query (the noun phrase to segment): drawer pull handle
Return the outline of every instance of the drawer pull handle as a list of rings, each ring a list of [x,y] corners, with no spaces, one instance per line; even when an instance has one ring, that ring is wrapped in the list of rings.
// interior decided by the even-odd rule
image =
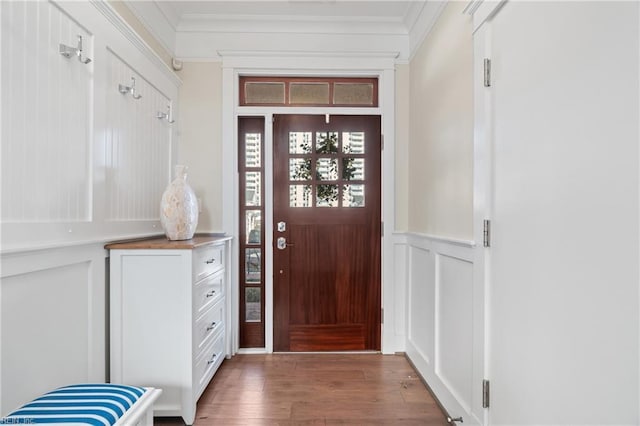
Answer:
[[[211,258],[211,259],[205,261],[206,264],[211,264],[215,262],[215,258]]]
[[[215,360],[217,356],[215,353],[209,361],[207,361],[207,365],[209,365],[215,362]]]
[[[211,291],[206,294],[206,298],[213,297],[215,295],[216,291],[214,290]]]
[[[215,321],[211,323],[212,324],[205,329],[208,331],[210,331],[214,329],[216,325],[216,322]]]

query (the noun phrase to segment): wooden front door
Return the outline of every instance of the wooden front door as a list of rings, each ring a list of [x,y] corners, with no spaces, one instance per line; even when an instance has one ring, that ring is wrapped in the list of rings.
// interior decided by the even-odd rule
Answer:
[[[381,133],[380,116],[275,115],[274,121],[274,351],[289,351],[380,350],[381,300],[381,196],[380,183]]]

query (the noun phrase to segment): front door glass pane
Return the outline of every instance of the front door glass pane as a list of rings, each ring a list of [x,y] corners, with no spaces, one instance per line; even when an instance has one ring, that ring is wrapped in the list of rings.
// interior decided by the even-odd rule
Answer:
[[[365,162],[364,158],[357,158],[347,157],[342,159],[342,176],[344,180],[364,180],[365,178],[364,162]]]
[[[316,176],[318,180],[337,180],[338,176],[338,163],[337,159],[331,158],[321,158],[317,160]]]
[[[312,207],[312,196],[311,185],[289,185],[289,191],[290,207]]]
[[[289,132],[289,154],[302,154],[311,153],[312,136],[312,132]]]
[[[317,199],[317,207],[338,207],[338,185],[320,184],[316,186],[317,190],[316,195]]]
[[[342,132],[343,153],[350,154],[365,154],[365,139],[364,132]]]
[[[306,181],[311,179],[311,160],[307,158],[289,158],[289,176],[290,180],[302,181]]]
[[[354,184],[350,185],[343,185],[343,192],[342,203],[343,207],[365,207],[365,185],[361,184]]]
[[[316,153],[323,154],[333,154],[338,153],[338,132],[316,132]]]

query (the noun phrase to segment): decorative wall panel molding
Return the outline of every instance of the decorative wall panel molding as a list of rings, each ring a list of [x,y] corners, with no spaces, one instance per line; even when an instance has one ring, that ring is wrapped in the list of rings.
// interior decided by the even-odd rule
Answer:
[[[106,381],[105,356],[106,329],[105,318],[105,251],[100,244],[26,253],[3,255],[0,285],[0,320],[2,341],[0,347],[0,417],[27,401],[46,391],[69,383]]]
[[[406,234],[407,260],[406,268],[408,272],[407,283],[407,334],[406,353],[441,403],[452,417],[463,416],[465,424],[482,424],[482,413],[476,410],[475,402],[481,390],[474,387],[476,376],[483,373],[474,369],[474,362],[483,350],[474,339],[474,312],[476,304],[474,289],[474,265],[475,251],[483,249],[472,242],[417,234]],[[401,269],[403,265],[397,264],[396,268]]]

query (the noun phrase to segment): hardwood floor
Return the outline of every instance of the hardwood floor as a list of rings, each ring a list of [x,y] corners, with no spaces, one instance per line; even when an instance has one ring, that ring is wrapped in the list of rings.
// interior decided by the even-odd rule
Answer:
[[[372,354],[273,354],[269,355],[238,355],[224,362],[198,403],[195,425],[425,425],[442,426],[447,425],[445,417],[436,403],[404,356]],[[170,426],[183,424],[180,419],[156,418],[156,425]]]

